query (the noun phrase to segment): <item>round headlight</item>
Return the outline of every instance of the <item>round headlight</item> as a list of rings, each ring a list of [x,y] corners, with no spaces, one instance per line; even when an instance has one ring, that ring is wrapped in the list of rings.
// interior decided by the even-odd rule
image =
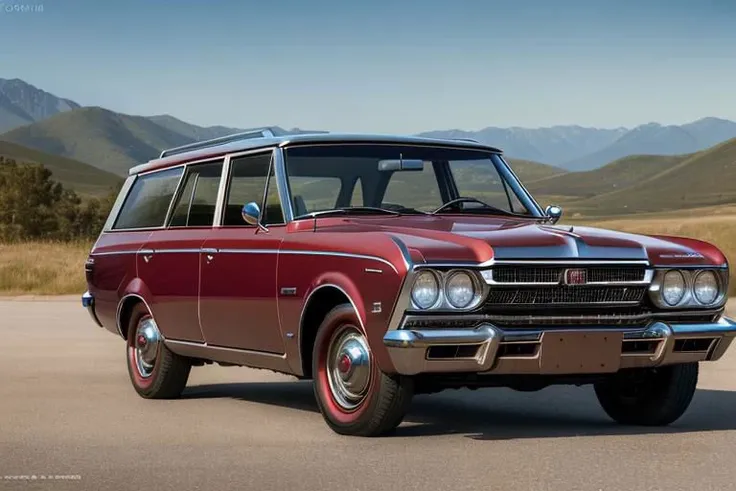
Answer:
[[[693,292],[696,298],[701,304],[708,305],[712,304],[717,299],[719,292],[719,288],[718,281],[715,275],[712,271],[702,271],[697,275],[693,285]]]
[[[464,272],[454,272],[447,280],[445,286],[445,294],[448,302],[455,308],[465,308],[471,304],[476,294],[474,281],[468,273]]]
[[[682,299],[685,293],[685,280],[683,275],[680,271],[672,270],[666,273],[663,280],[661,290],[662,298],[666,304],[673,306],[677,305]]]
[[[437,302],[439,295],[439,285],[436,275],[429,271],[423,271],[418,274],[412,287],[411,296],[413,301],[416,306],[422,309],[427,309],[431,307]]]

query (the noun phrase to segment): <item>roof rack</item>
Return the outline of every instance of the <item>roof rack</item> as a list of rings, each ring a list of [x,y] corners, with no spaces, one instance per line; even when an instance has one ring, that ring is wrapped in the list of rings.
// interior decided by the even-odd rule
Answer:
[[[162,158],[187,152],[226,144],[247,139],[264,138],[270,138],[292,134],[313,133],[329,133],[326,131],[305,131],[301,130],[291,131],[284,130],[278,127],[259,127],[242,131],[237,133],[216,138],[167,149],[161,152],[159,158]]]

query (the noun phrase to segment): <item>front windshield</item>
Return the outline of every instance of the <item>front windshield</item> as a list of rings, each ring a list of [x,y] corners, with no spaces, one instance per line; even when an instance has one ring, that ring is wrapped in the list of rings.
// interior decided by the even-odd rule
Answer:
[[[295,217],[350,207],[368,207],[407,213],[455,213],[509,215],[540,217],[539,209],[507,169],[499,155],[484,150],[409,145],[375,144],[334,144],[289,147],[285,152],[285,163]]]

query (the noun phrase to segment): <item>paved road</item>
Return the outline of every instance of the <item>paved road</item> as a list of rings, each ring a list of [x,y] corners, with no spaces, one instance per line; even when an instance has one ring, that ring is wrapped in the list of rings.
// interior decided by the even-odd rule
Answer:
[[[36,481],[0,479],[0,489],[97,490],[107,489],[208,490],[422,490],[712,490],[736,489],[736,352],[703,370],[700,388],[688,413],[669,429],[637,429],[613,425],[598,407],[589,388],[552,388],[529,394],[497,389],[473,392],[458,391],[416,398],[412,411],[396,436],[380,439],[343,438],[329,431],[316,411],[310,385],[264,371],[215,367],[195,369],[183,399],[174,401],[146,401],[138,397],[128,383],[122,341],[93,325],[77,302],[65,299],[44,301],[0,301],[0,477],[36,474]],[[72,476],[66,480],[38,480],[41,475]]]

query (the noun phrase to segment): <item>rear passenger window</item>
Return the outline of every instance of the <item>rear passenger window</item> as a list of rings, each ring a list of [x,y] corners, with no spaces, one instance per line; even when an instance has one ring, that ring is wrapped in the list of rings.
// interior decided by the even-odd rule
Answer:
[[[182,173],[184,169],[180,167],[157,172],[154,172],[137,177],[127,197],[112,229],[150,228],[162,227]]]
[[[221,162],[195,165],[188,168],[184,185],[175,205],[170,223],[171,227],[213,226],[217,197],[222,171],[223,163]]]

